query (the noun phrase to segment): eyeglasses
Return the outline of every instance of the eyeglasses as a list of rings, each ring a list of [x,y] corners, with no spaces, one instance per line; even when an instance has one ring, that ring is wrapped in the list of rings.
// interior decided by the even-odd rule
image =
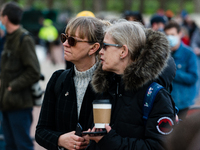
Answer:
[[[103,43],[103,47],[101,47],[105,50],[106,50],[106,46],[113,46],[118,47],[122,47],[122,45],[116,44]]]
[[[60,39],[61,37],[61,42],[63,43],[67,40],[68,40],[68,44],[71,46],[75,46],[77,42],[82,42],[93,43],[95,42],[83,41],[79,40],[73,37],[68,37],[66,34],[62,33],[61,34]]]

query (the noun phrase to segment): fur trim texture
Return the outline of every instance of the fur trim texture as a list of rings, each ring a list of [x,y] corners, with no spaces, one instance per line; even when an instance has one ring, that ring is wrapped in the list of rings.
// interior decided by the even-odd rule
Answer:
[[[166,66],[167,65],[167,61],[170,55],[170,49],[168,41],[166,37],[163,33],[156,31],[151,30],[153,29],[145,29],[146,39],[146,43],[142,49],[136,49],[131,57],[134,58],[135,61],[126,68],[123,75],[122,76],[126,90],[136,90],[141,87],[148,82],[153,80],[157,78],[162,72]],[[109,72],[103,71],[101,66],[103,66],[100,64],[95,72],[95,73],[92,80],[92,85],[94,89],[97,93],[101,93],[107,91],[109,87],[109,83],[107,79]]]

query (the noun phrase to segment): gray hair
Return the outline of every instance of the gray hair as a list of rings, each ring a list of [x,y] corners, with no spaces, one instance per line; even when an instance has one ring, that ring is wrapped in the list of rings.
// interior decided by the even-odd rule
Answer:
[[[146,38],[144,26],[141,23],[133,21],[127,21],[123,19],[122,19],[115,22],[113,22],[113,24],[105,29],[105,32],[111,35],[115,43],[121,45],[125,45],[127,46],[129,51],[131,55],[132,57],[133,55],[133,54],[136,49],[140,49],[144,46],[146,42]],[[133,59],[133,57],[130,58]]]

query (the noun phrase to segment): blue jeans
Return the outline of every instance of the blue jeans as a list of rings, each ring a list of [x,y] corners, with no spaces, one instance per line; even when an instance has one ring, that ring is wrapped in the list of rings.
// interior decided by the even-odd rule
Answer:
[[[29,109],[24,109],[12,111],[8,111],[2,112],[3,116],[3,120],[2,124],[5,141],[5,149],[8,150],[33,150],[34,148],[32,140],[30,134],[30,130],[32,122],[32,108],[27,108]]]

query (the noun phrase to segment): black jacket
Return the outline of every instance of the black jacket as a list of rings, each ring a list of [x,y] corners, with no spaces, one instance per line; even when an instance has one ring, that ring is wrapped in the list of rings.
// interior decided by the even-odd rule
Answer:
[[[33,107],[33,99],[31,90],[31,86],[40,79],[40,65],[36,54],[35,49],[34,41],[32,37],[28,35],[24,37],[22,41],[20,41],[21,36],[28,31],[20,27],[20,28],[10,34],[7,33],[4,48],[1,55],[1,75],[0,98],[0,109],[3,111],[17,110],[26,108],[30,108]],[[13,90],[9,91],[8,92],[7,88],[10,86]]]
[[[170,63],[169,59],[170,55],[170,51],[167,40],[164,35],[159,32],[155,32],[151,30],[146,30],[147,42],[142,51],[138,50],[138,57],[136,61],[125,69],[124,75],[120,76],[113,73],[102,71],[101,65],[96,71],[92,80],[92,84],[96,92],[102,94],[97,99],[110,99],[112,104],[111,121],[112,130],[100,140],[97,145],[93,140],[87,149],[95,150],[93,149],[110,150],[123,150],[136,149],[140,150],[153,149],[161,150],[164,149],[164,140],[166,136],[172,132],[173,128],[175,113],[175,106],[170,94],[166,89],[161,89],[156,95],[152,110],[146,123],[144,124],[142,108],[143,108],[143,102],[145,95],[145,93],[151,83],[155,81],[167,88],[170,86],[175,74],[175,67],[170,68],[165,66]],[[134,54],[137,55],[137,50]]]
[[[39,120],[36,128],[36,132],[35,136],[36,140],[40,145],[49,150],[57,150],[58,148],[58,140],[59,136],[63,134],[68,132],[75,131],[77,123],[79,122],[82,126],[84,131],[88,130],[89,127],[91,127],[91,123],[88,122],[89,115],[91,115],[92,107],[92,102],[95,98],[95,94],[93,90],[92,89],[90,83],[88,86],[82,103],[80,115],[78,121],[77,106],[77,101],[74,82],[73,78],[74,74],[74,67],[72,67],[66,75],[65,80],[61,83],[61,87],[59,87],[59,92],[57,96],[56,97],[55,90],[55,85],[57,80],[59,76],[63,71],[63,70],[56,71],[52,76],[49,81],[47,85],[46,92],[44,98],[43,104],[41,110]]]

